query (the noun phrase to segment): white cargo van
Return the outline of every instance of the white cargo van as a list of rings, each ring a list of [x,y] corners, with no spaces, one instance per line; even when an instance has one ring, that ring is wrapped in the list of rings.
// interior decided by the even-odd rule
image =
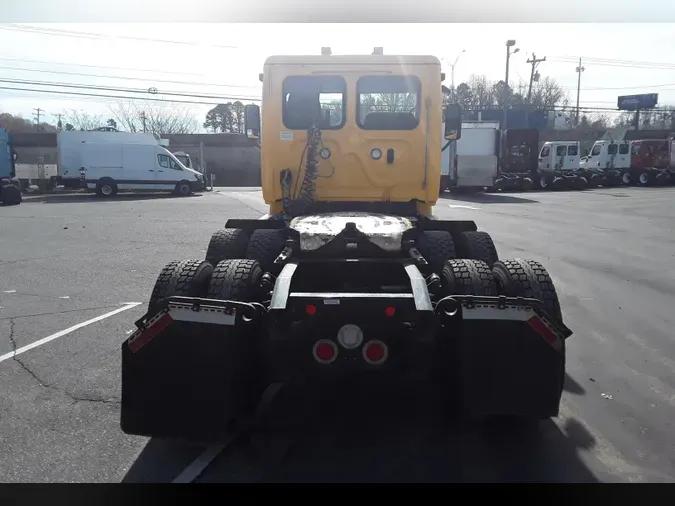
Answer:
[[[93,143],[85,142],[80,145],[80,176],[88,188],[96,191],[99,196],[107,197],[115,195],[120,190],[167,191],[171,191],[178,195],[186,196],[195,191],[204,190],[204,180],[201,174],[184,166],[170,151],[159,145],[116,143],[105,142],[101,143]]]
[[[82,143],[101,143],[128,144],[161,145],[161,140],[158,135],[149,133],[106,131],[94,130],[96,131],[62,131],[57,134],[58,157],[57,164],[58,168],[57,183],[72,188],[79,188],[81,183],[80,179],[80,151]]]

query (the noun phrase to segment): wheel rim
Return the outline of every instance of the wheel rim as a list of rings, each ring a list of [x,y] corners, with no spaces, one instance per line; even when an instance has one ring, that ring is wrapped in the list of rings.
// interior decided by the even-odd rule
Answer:
[[[649,178],[647,173],[641,173],[639,177],[639,181],[643,184],[645,184],[647,183]]]
[[[541,178],[540,181],[540,185],[543,189],[544,188],[548,187],[548,182],[545,178]]]
[[[190,188],[188,185],[184,184],[180,186],[180,192],[184,195],[188,195],[190,192]]]
[[[109,185],[103,185],[101,188],[101,193],[104,195],[108,196],[112,194],[113,190],[111,186]]]
[[[625,184],[629,184],[630,182],[630,175],[626,173],[624,173],[622,177],[622,182]]]

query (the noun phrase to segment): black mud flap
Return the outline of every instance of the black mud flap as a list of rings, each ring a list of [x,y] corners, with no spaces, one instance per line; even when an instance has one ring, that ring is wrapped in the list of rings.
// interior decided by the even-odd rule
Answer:
[[[121,427],[124,433],[143,436],[200,441],[216,441],[228,434],[232,424],[237,418],[253,411],[262,392],[255,353],[260,320],[265,309],[252,304],[180,297],[170,297],[160,304],[159,309],[137,321],[138,330],[122,344],[122,372]]]
[[[442,338],[459,337],[454,349],[459,355],[454,363],[460,369],[455,376],[458,380],[460,408],[463,417],[470,420],[480,420],[502,415],[528,419],[543,419],[557,416],[565,377],[565,341],[572,333],[564,324],[545,312],[540,301],[520,298],[458,296],[445,298],[437,305],[437,311],[445,322]]]

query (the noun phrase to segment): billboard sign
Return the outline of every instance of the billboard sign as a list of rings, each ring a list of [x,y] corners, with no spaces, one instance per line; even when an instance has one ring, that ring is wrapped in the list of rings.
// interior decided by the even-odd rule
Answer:
[[[646,94],[623,96],[618,96],[618,110],[624,110],[652,109],[658,104],[658,94],[654,93]]]

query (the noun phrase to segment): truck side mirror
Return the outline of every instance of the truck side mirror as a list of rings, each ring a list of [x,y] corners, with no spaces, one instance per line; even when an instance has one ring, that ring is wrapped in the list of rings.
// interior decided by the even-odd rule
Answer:
[[[260,118],[260,109],[258,105],[250,104],[245,106],[244,115],[244,126],[246,133],[247,137],[251,139],[256,139],[260,138],[261,123]]]
[[[459,104],[448,104],[445,109],[444,117],[445,125],[445,129],[444,136],[446,140],[457,140],[461,138],[462,120],[462,111]]]

